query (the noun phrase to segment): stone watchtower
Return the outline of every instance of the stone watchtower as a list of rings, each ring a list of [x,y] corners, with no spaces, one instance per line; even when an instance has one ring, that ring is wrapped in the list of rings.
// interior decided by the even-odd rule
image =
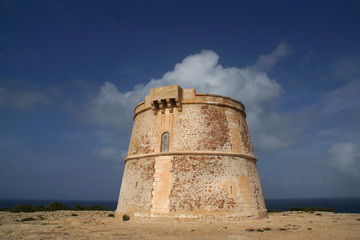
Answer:
[[[239,101],[223,96],[210,94],[196,93],[194,89],[183,89],[178,86],[168,86],[153,89],[135,109],[134,122],[120,193],[116,214],[121,217],[124,213],[133,218],[220,218],[224,217],[233,219],[252,218],[262,218],[266,216],[266,210],[256,164],[246,122],[245,106]]]

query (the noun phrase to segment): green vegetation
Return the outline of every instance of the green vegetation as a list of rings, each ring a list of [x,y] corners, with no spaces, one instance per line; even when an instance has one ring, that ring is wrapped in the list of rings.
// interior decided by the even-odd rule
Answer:
[[[278,212],[282,212],[282,210],[278,209],[271,209],[266,211],[268,211],[268,213],[272,212],[276,212],[274,213]]]
[[[88,211],[92,210],[101,211],[108,211],[110,210],[106,207],[101,206],[97,205],[93,205],[88,207],[84,207],[78,204],[73,208],[68,207],[58,202],[53,202],[45,206],[41,206],[21,205],[0,209],[0,211],[8,211],[13,213],[26,212],[48,211],[69,210],[74,210],[79,211],[84,210]]]
[[[267,227],[263,229],[266,231],[271,231],[271,228]]]
[[[107,207],[103,206],[95,205],[91,205],[93,206],[90,206],[84,209],[85,210],[90,211],[88,210],[99,211],[109,211],[109,209]]]
[[[78,204],[75,205],[73,210],[74,210],[78,211],[85,210],[85,207],[82,206]]]
[[[292,211],[296,211],[313,212],[317,211],[328,212],[332,212],[336,213],[336,212],[333,208],[329,208],[315,207],[308,207],[310,208],[304,207],[292,207],[288,210]]]

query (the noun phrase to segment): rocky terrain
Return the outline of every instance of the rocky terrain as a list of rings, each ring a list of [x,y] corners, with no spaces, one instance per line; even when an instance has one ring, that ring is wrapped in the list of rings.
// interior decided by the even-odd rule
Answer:
[[[165,222],[148,220],[138,221],[125,221],[113,217],[113,212],[109,211],[57,211],[51,212],[16,213],[0,212],[0,239],[302,239],[360,239],[360,214],[348,214],[321,212],[290,212],[270,213],[267,219],[259,220],[229,221],[211,221],[207,220],[187,221],[179,221],[173,220]]]

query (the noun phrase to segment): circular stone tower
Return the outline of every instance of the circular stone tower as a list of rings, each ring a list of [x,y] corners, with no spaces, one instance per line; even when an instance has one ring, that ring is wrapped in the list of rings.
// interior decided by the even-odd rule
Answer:
[[[183,89],[177,85],[151,89],[150,94],[146,96],[144,101],[138,104],[135,109],[134,122],[120,193],[116,214],[118,218],[127,213],[131,218],[227,218],[238,220],[245,218],[262,218],[266,216],[266,210],[256,164],[246,122],[245,106],[239,101],[224,96],[209,94],[196,93],[194,89]]]

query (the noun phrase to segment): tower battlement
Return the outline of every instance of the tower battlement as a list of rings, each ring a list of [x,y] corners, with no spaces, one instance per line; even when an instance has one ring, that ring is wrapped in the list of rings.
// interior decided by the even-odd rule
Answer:
[[[142,217],[157,218],[219,218],[223,217],[236,219],[247,218],[260,218],[266,216],[266,210],[257,169],[246,121],[245,107],[240,101],[220,95],[196,93],[195,89],[184,89],[176,85],[152,89],[143,102],[139,103],[134,110],[134,122],[120,193],[116,215],[128,214],[135,218]]]

